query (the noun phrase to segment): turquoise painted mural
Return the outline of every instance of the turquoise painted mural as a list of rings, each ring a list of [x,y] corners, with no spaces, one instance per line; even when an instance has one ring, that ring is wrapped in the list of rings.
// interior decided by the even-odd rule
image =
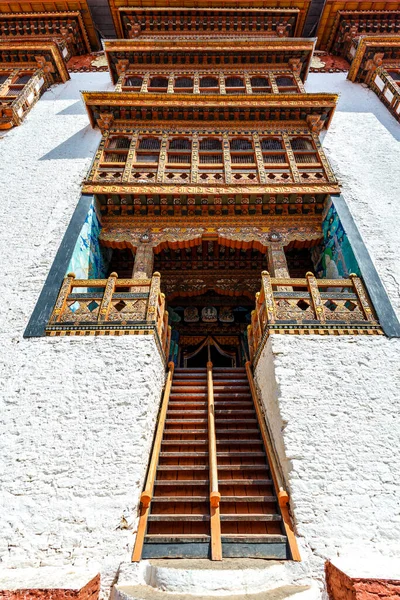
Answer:
[[[84,223],[75,246],[73,254],[66,273],[73,272],[78,279],[106,278],[108,267],[111,256],[112,250],[101,246],[99,242],[99,237],[101,229],[101,225],[93,203],[90,207]]]
[[[324,240],[322,244],[312,252],[312,257],[314,264],[317,277],[329,279],[346,278],[351,272],[360,275],[360,270],[349,241],[338,215],[333,202],[331,201],[322,225]]]

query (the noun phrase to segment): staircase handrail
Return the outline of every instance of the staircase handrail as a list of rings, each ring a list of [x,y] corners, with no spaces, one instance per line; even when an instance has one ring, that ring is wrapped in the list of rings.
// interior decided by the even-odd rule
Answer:
[[[208,400],[208,427],[209,449],[209,469],[210,491],[210,511],[211,515],[210,519],[211,541],[211,560],[222,560],[221,526],[220,523],[220,501],[221,495],[219,491],[218,482],[217,447],[216,442],[215,419],[215,411],[212,370],[213,365],[210,360],[207,364],[207,378]]]

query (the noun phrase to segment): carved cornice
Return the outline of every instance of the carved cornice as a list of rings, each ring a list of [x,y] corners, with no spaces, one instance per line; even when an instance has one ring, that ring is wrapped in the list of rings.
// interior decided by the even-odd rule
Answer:
[[[40,41],[36,42],[27,40],[15,42],[6,40],[0,40],[0,65],[10,64],[12,68],[20,66],[23,67],[28,66],[37,68],[38,65],[43,68],[45,72],[55,72],[63,83],[70,79],[65,62],[59,47],[55,41]],[[29,53],[33,59],[31,62],[18,61],[18,51],[24,54]],[[7,63],[1,61],[1,56],[9,51],[10,56],[14,57],[15,61]],[[46,62],[42,55],[50,57],[51,62]]]
[[[383,54],[382,58],[384,61],[384,52],[386,48],[400,48],[400,36],[381,35],[383,36],[361,36],[357,48],[352,64],[348,74],[348,79],[352,81],[362,80],[362,75],[360,72],[363,66],[365,70],[364,62],[366,51],[372,48],[376,48],[378,54]],[[371,73],[383,63],[380,60],[380,64],[371,65],[371,68],[367,70]]]

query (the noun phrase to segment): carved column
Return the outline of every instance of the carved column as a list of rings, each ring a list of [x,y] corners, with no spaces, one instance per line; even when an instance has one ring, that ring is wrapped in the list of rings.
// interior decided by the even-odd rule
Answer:
[[[153,248],[150,244],[144,243],[139,243],[137,247],[132,275],[132,278],[136,280],[139,279],[151,279],[153,273],[154,261],[154,255]]]
[[[137,130],[132,136],[128,153],[124,171],[122,178],[123,183],[130,181],[131,177],[132,169],[136,159],[136,147],[138,136]]]
[[[251,94],[253,93],[251,83],[249,74],[246,72],[244,75],[244,76],[246,91],[247,94]]]
[[[300,93],[306,93],[306,91],[303,83],[300,77],[297,73],[293,72],[293,76],[298,86]]]
[[[273,72],[269,72],[268,74],[271,85],[272,91],[273,93],[277,94],[279,93],[279,89],[277,84],[276,81],[275,76]]]
[[[300,182],[301,180],[299,171],[296,163],[295,158],[290,142],[289,136],[286,132],[282,132],[282,136],[290,167],[290,169],[294,182]]]
[[[191,169],[191,183],[198,183],[198,177],[199,155],[199,148],[198,133],[194,132],[192,135],[192,146]]]
[[[150,76],[150,72],[148,72],[144,75],[140,92],[142,93],[144,92],[148,92],[148,87]]]
[[[223,135],[223,155],[224,165],[225,183],[230,184],[232,180],[231,155],[230,157],[230,146],[228,133],[224,132]]]
[[[220,71],[219,76],[220,94],[226,94],[225,81],[225,77],[223,72],[221,72]]]
[[[268,247],[268,270],[272,277],[277,278],[290,278],[287,262],[283,245],[281,241],[271,241]]]
[[[160,152],[159,157],[158,167],[156,179],[157,182],[162,182],[164,178],[164,174],[167,157],[167,151],[166,151],[168,139],[168,134],[164,133],[162,137]]]
[[[117,83],[115,87],[115,92],[121,92],[122,90],[122,86],[125,76],[125,74],[123,74],[119,76]]]
[[[200,88],[199,90],[200,85],[200,81],[199,72],[195,72],[194,74],[193,81],[193,93],[195,94],[199,94],[200,92]]]
[[[266,174],[265,170],[264,163],[263,155],[258,133],[253,133],[253,142],[255,153],[255,157],[256,159],[260,183],[263,184],[267,183]]]
[[[167,93],[174,93],[174,81],[175,77],[173,72],[169,75],[168,82],[168,86]]]

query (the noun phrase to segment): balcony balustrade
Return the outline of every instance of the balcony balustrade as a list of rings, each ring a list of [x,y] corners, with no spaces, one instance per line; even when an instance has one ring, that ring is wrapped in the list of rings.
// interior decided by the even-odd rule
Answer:
[[[151,279],[118,279],[117,273],[112,273],[108,279],[76,279],[74,274],[68,274],[63,282],[54,308],[46,328],[46,336],[99,335],[155,334],[160,350],[164,356],[168,357],[171,329],[168,325],[168,313],[165,309],[165,297],[160,291],[160,274],[156,272]]]
[[[271,278],[268,272],[263,271],[261,290],[256,295],[256,307],[252,314],[251,325],[248,326],[248,338],[251,361],[256,362],[266,340],[271,333],[290,334],[345,334],[349,335],[362,334],[383,334],[361,279],[353,274],[347,279],[316,279],[312,273],[307,273],[305,279]]]

